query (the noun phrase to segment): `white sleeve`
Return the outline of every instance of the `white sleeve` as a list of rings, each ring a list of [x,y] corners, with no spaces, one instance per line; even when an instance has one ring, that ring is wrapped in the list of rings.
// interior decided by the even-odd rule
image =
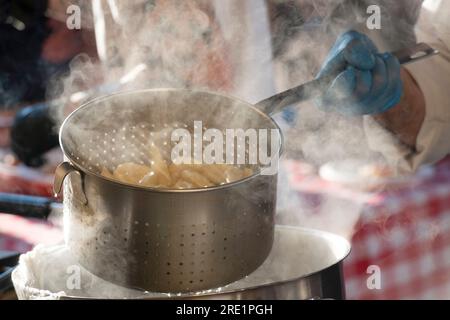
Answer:
[[[414,171],[422,164],[437,162],[450,153],[450,51],[447,44],[450,39],[450,28],[443,32],[442,27],[439,32],[434,32],[428,27],[433,25],[428,19],[428,15],[424,14],[419,21],[417,32],[418,41],[426,42],[440,51],[440,55],[423,61],[408,65],[407,69],[417,82],[425,97],[426,107],[426,114],[425,119],[417,139],[416,150],[414,151],[400,144],[397,139],[378,124],[370,116],[364,119],[365,130],[370,148],[383,154],[386,160],[400,172],[409,172]],[[440,27],[449,26],[440,24]],[[428,26],[422,29],[421,26]],[[447,39],[442,37],[446,35]]]

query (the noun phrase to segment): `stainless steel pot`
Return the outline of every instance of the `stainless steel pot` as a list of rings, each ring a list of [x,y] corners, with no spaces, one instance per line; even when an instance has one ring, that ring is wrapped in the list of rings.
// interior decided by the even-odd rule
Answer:
[[[21,260],[12,277],[17,294],[20,299],[110,299],[222,299],[236,300],[255,299],[267,300],[282,299],[345,299],[345,290],[342,269],[343,262],[350,251],[350,243],[342,237],[325,232],[294,227],[276,226],[275,231],[274,244],[271,252],[265,262],[254,272],[245,278],[221,288],[200,292],[185,294],[144,293],[117,286],[96,277],[84,270],[81,271],[81,288],[68,289],[66,282],[67,271],[68,266],[73,266],[73,257],[64,255],[65,248],[53,248],[44,252],[36,251]],[[43,261],[52,261],[53,273],[49,274]],[[55,260],[54,255],[60,258]]]
[[[61,146],[68,161],[62,164],[56,171],[55,191],[59,192],[64,182],[64,205],[66,242],[81,265],[93,273],[107,280],[124,286],[162,292],[181,292],[196,291],[224,285],[246,276],[263,263],[270,251],[273,241],[273,236],[277,175],[262,175],[257,171],[253,176],[235,183],[205,189],[167,190],[136,187],[108,179],[99,174],[102,167],[113,168],[119,164],[130,161],[139,163],[147,161],[145,151],[152,142],[162,146],[170,142],[170,136],[166,136],[164,141],[156,141],[148,132],[163,130],[170,124],[176,123],[189,129],[198,120],[203,121],[203,126],[221,130],[238,128],[271,129],[278,131],[278,127],[273,120],[250,104],[223,95],[185,90],[147,90],[113,95],[93,101],[79,108],[67,118],[61,128],[60,139]],[[273,150],[278,154],[281,150],[281,136],[277,150]]]

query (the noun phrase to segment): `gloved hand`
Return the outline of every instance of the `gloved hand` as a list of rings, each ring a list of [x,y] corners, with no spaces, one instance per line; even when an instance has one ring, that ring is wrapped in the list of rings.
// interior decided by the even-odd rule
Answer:
[[[403,86],[400,75],[400,65],[397,58],[389,53],[379,53],[375,45],[366,35],[353,31],[349,31],[340,36],[331,50],[317,77],[328,76],[334,77],[322,97],[316,100],[317,107],[325,111],[334,111],[346,115],[368,115],[382,113],[399,103],[403,92]]]

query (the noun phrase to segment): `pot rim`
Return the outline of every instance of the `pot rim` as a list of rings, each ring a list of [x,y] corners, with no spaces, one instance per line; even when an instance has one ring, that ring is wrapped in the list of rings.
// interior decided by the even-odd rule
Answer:
[[[274,119],[270,116],[266,114],[253,105],[247,102],[233,96],[221,93],[218,93],[206,90],[197,90],[170,88],[156,88],[154,89],[132,90],[121,91],[111,94],[102,96],[89,101],[83,104],[68,115],[64,120],[59,131],[59,143],[64,155],[75,168],[88,175],[95,177],[112,184],[129,189],[158,193],[196,193],[220,190],[230,188],[244,183],[250,180],[262,175],[260,170],[250,176],[240,180],[225,184],[211,187],[186,189],[166,189],[150,187],[143,187],[121,182],[105,177],[98,173],[86,169],[75,160],[66,152],[62,139],[63,130],[64,130],[68,123],[77,113],[86,108],[88,108],[94,104],[111,99],[112,97],[139,94],[163,92],[186,92],[212,95],[221,97],[236,101],[246,105],[251,109],[259,114],[274,125],[278,130],[280,138],[280,144],[278,152],[280,159],[284,150],[284,138],[282,130]],[[278,172],[273,175],[276,176]]]

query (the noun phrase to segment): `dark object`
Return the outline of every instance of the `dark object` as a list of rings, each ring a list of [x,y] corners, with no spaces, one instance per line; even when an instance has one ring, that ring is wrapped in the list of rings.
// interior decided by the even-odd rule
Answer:
[[[31,167],[40,167],[44,162],[42,155],[57,146],[58,146],[58,135],[55,129],[55,124],[50,115],[48,104],[40,104],[25,108],[17,113],[16,117],[11,130],[11,146],[12,150],[22,162]]]
[[[0,251],[0,295],[12,289],[13,285],[11,279],[11,275],[13,271],[15,266],[17,265],[20,254],[15,252],[4,251]]]
[[[42,197],[22,195],[5,193],[0,193],[0,212],[5,213],[13,214],[25,217],[32,218],[46,219],[54,208],[60,205],[59,203],[53,201],[53,199]]]
[[[47,0],[0,0],[0,108],[6,108],[15,106],[18,104],[42,100],[45,98],[45,90],[47,73],[45,64],[40,58],[43,43],[50,33],[50,31],[47,27],[47,20],[45,13],[47,6]]]

